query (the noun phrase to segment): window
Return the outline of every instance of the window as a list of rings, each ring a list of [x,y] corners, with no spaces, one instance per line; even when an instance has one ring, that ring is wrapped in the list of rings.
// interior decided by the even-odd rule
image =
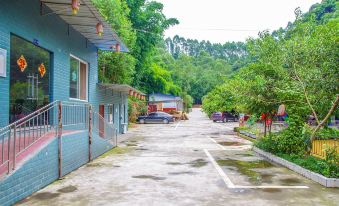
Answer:
[[[108,122],[110,123],[114,123],[114,105],[108,105]]]
[[[88,87],[87,89],[88,81],[88,71],[87,63],[86,63],[75,57],[71,56],[70,61],[70,98],[83,100],[87,100],[87,93]]]
[[[150,113],[149,115],[150,117],[154,117],[157,116],[157,113]]]
[[[10,40],[10,111],[9,119],[10,123],[18,120],[46,105],[50,103],[50,84],[51,56],[50,52],[36,45],[11,33]],[[19,59],[26,63],[26,67],[20,68],[18,64]],[[40,67],[44,68],[39,71]],[[5,87],[2,84],[1,87]]]

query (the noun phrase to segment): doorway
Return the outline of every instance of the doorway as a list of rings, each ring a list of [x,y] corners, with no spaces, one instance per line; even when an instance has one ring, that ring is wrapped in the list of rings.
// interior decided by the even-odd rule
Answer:
[[[103,138],[104,138],[105,130],[104,120],[105,118],[105,105],[99,105],[99,114],[102,118],[99,117],[99,136]]]
[[[11,123],[20,119],[50,103],[50,81],[51,59],[51,53],[48,51],[34,44],[15,35],[11,34],[10,50],[10,107],[9,122]]]

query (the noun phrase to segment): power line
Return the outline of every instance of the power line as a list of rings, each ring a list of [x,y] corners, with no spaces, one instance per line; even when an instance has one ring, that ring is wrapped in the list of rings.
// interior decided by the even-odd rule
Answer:
[[[255,29],[240,29],[224,28],[182,28],[178,27],[174,29],[181,30],[192,30],[209,31],[232,31],[239,32],[237,31],[242,32],[249,32],[253,31],[258,32],[263,30]]]

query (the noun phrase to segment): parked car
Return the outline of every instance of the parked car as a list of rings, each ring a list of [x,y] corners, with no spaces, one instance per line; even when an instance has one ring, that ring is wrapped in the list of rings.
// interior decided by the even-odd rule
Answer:
[[[213,121],[214,122],[228,122],[232,121],[234,122],[238,121],[238,116],[239,115],[228,112],[214,112],[211,117],[211,118]]]
[[[167,124],[171,122],[174,122],[175,118],[171,115],[167,113],[163,112],[153,112],[145,116],[139,116],[137,120],[140,124],[149,123],[163,123]]]
[[[223,113],[224,117],[223,122],[229,122],[231,121],[236,122],[240,119],[239,118],[238,114],[230,112],[225,112]]]

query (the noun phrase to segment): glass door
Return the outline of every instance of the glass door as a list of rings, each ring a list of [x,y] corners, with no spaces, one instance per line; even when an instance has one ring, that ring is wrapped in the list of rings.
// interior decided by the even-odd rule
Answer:
[[[9,119],[10,123],[18,120],[50,103],[50,52],[37,46],[32,43],[14,35],[11,35],[10,56],[10,112]]]

